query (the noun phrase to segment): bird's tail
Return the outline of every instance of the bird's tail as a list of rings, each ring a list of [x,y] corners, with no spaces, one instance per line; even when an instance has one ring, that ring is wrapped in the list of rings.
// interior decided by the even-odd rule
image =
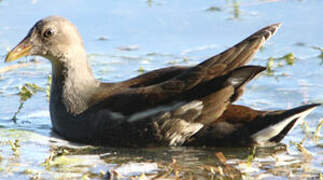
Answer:
[[[251,137],[253,141],[257,144],[262,144],[270,142],[280,142],[290,130],[291,130],[311,112],[318,106],[322,104],[310,104],[306,105],[287,110],[269,112],[263,115],[263,117],[258,119],[254,121],[249,125],[248,129],[256,130],[256,132],[251,132]]]

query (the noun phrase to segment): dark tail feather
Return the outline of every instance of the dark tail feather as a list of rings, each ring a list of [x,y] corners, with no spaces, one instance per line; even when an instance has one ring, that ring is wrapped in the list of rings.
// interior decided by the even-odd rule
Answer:
[[[294,128],[297,123],[303,119],[318,106],[322,104],[310,104],[288,110],[282,111],[276,111],[267,113],[263,117],[256,120],[251,123],[248,128],[251,130],[251,137],[255,143],[262,144],[268,142],[277,142],[281,141],[288,132]]]

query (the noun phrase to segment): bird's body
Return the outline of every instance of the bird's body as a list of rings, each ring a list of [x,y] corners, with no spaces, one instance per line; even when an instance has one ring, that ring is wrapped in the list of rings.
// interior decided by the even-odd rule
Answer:
[[[36,23],[27,36],[17,47],[8,54],[6,61],[10,61],[26,55],[40,55],[50,60],[52,64],[52,81],[50,101],[50,114],[54,131],[68,139],[82,143],[119,146],[180,145],[232,145],[261,144],[272,142],[279,142],[296,123],[314,109],[318,104],[308,105],[286,111],[271,112],[254,110],[247,107],[231,104],[242,95],[244,85],[265,69],[259,66],[244,66],[253,56],[263,43],[273,35],[279,27],[279,23],[263,28],[231,48],[195,66],[189,67],[170,67],[156,70],[122,82],[114,83],[103,83],[95,79],[87,59],[82,40],[74,25],[64,18],[56,16],[51,16]]]

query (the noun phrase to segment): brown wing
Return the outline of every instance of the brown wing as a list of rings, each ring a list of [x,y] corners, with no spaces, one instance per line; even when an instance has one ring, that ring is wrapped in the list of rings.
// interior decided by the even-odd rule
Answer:
[[[186,68],[169,70],[162,70],[153,72],[134,79],[112,85],[107,88],[102,83],[102,88],[93,97],[95,104],[95,99],[106,99],[97,105],[103,108],[107,108],[125,114],[130,114],[145,110],[159,106],[176,102],[197,99],[203,100],[205,111],[205,115],[210,113],[216,107],[220,107],[225,109],[225,105],[230,103],[232,98],[245,83],[244,78],[248,79],[252,78],[262,70],[257,69],[251,70],[246,70],[241,74],[248,73],[239,81],[237,76],[234,79],[241,83],[237,87],[229,83],[230,74],[234,74],[234,70],[248,62],[262,45],[266,39],[270,38],[275,31],[279,28],[279,24],[275,24],[270,26],[266,27],[255,33],[236,45],[220,54],[209,59],[191,68]],[[215,117],[219,116],[223,110],[221,110]],[[149,79],[149,76],[154,77]],[[94,98],[98,96],[101,98]],[[159,75],[164,73],[164,75]]]
[[[191,68],[192,67],[178,66],[171,66],[173,67],[168,67],[155,70],[154,70],[138,76],[134,78],[122,82],[125,86],[133,88],[140,87],[150,86],[151,85],[160,83],[168,80],[178,75]]]
[[[100,85],[101,87],[98,92],[93,95],[89,103],[89,106],[91,106],[98,103],[103,99],[108,98],[113,95],[119,93],[124,89],[131,88],[136,88],[149,86],[151,85],[160,83],[168,80],[182,73],[192,67],[176,66],[172,66],[151,71],[130,79],[122,82],[116,83],[101,83]]]

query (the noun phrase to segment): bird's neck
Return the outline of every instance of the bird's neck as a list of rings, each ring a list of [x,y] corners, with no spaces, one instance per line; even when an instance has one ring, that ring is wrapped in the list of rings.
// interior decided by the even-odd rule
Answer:
[[[52,61],[52,81],[51,90],[50,107],[52,116],[58,116],[54,113],[67,113],[72,115],[76,115],[81,113],[87,109],[89,105],[89,101],[92,95],[96,90],[100,83],[95,79],[89,64],[87,58],[86,54],[79,51],[78,53],[72,56],[63,56],[58,60]],[[59,109],[59,112],[55,112]],[[73,57],[73,59],[70,58]]]

